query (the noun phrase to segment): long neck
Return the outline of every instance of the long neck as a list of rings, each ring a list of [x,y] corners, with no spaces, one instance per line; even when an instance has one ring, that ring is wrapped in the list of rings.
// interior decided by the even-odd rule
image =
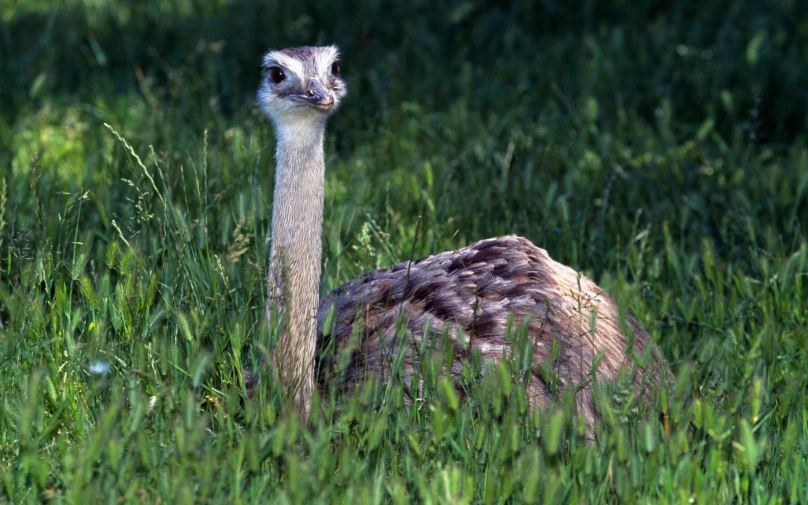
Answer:
[[[292,392],[295,404],[304,420],[308,420],[314,383],[314,363],[316,348],[316,327],[321,269],[323,209],[324,205],[324,147],[325,121],[291,128],[277,127],[276,170],[272,222],[269,282],[269,294],[267,304],[267,315],[270,325],[280,322],[279,335],[273,361],[278,378],[282,380],[287,391]]]

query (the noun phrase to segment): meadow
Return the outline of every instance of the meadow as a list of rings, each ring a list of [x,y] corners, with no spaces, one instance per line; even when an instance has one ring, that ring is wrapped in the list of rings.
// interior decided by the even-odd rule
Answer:
[[[556,2],[519,0],[345,1],[157,0],[146,2],[82,0],[0,0],[0,503],[378,503],[473,504],[548,503],[808,503],[808,3],[797,0]],[[527,237],[557,260],[584,272],[633,313],[651,333],[677,376],[648,413],[635,411],[628,391],[612,390],[600,398],[602,417],[593,443],[586,442],[568,396],[550,411],[529,411],[519,379],[529,367],[515,358],[489,371],[466,403],[459,403],[442,372],[440,355],[423,363],[424,401],[406,408],[400,385],[371,383],[349,398],[326,392],[316,398],[312,426],[303,426],[283,410],[281,387],[263,380],[254,399],[246,399],[242,374],[271,352],[274,337],[262,321],[274,168],[272,128],[254,104],[261,56],[269,47],[339,44],[351,94],[329,124],[322,293],[368,270],[510,232]]]

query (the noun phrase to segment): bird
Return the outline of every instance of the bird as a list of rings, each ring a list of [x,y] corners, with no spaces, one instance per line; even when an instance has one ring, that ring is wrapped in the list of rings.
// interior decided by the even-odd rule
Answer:
[[[512,235],[485,239],[464,247],[369,272],[320,297],[325,180],[325,140],[327,120],[340,106],[348,91],[337,46],[305,46],[269,51],[263,58],[263,74],[257,94],[257,103],[275,127],[276,159],[266,311],[267,324],[277,326],[277,341],[267,366],[283,385],[303,421],[309,421],[314,388],[350,391],[368,379],[390,380],[390,363],[399,363],[406,404],[421,400],[418,380],[420,345],[442,341],[452,360],[447,372],[461,395],[467,390],[459,386],[464,362],[478,353],[483,365],[496,364],[516,352],[512,328],[523,327],[529,337],[532,363],[524,385],[530,408],[547,408],[567,390],[573,393],[576,413],[591,430],[597,421],[595,382],[615,380],[624,369],[637,401],[651,402],[653,392],[669,381],[671,370],[652,337],[630,312],[621,311],[611,297],[586,276],[550,258],[547,252],[527,239]],[[248,388],[257,382],[258,373],[244,373]]]

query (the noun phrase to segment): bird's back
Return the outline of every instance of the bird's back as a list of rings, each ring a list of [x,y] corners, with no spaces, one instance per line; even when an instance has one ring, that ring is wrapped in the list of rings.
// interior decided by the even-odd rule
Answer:
[[[532,373],[526,386],[531,406],[545,407],[564,391],[575,388],[577,409],[591,427],[596,417],[592,396],[592,370],[595,363],[597,380],[616,379],[621,368],[633,374],[632,381],[639,398],[647,400],[654,387],[665,380],[671,372],[649,335],[629,312],[621,314],[613,300],[590,279],[551,259],[545,250],[518,236],[505,236],[481,241],[469,246],[371,272],[334,290],[319,303],[318,348],[322,350],[320,382],[350,389],[368,375],[388,379],[392,363],[401,362],[402,386],[408,387],[424,344],[432,345],[451,340],[454,356],[451,373],[457,375],[473,349],[479,352],[485,364],[511,354],[516,328],[526,328],[524,335],[532,340]],[[421,392],[408,390],[409,402],[417,398]],[[554,380],[547,376],[548,365]]]

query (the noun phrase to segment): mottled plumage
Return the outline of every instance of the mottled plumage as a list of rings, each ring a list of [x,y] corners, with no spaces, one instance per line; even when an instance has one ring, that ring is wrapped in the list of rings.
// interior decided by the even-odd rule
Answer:
[[[475,349],[487,363],[512,354],[509,328],[524,327],[532,340],[533,372],[526,385],[531,405],[542,408],[555,398],[551,382],[558,386],[555,393],[576,389],[576,405],[590,427],[596,422],[591,380],[594,368],[598,380],[616,379],[621,368],[632,374],[633,386],[640,399],[648,400],[651,391],[668,377],[669,369],[648,334],[630,314],[620,314],[612,300],[589,279],[560,264],[524,238],[509,236],[484,240],[470,246],[372,272],[341,287],[318,302],[321,257],[324,190],[324,138],[326,121],[348,91],[339,71],[338,50],[332,46],[292,48],[268,53],[263,62],[267,74],[258,91],[258,102],[275,124],[277,140],[267,318],[271,324],[278,315],[284,314],[271,369],[286,385],[304,419],[308,419],[315,379],[316,354],[320,355],[319,387],[349,390],[369,376],[388,381],[392,361],[403,364],[402,386],[409,387],[417,364],[419,346],[426,338],[449,339],[455,355],[449,373],[458,374]],[[418,398],[421,392],[408,390],[408,402]],[[255,378],[245,374],[248,384]]]
[[[425,337],[441,339],[446,334],[455,348],[451,374],[459,374],[472,349],[479,351],[485,364],[511,354],[508,326],[517,328],[524,323],[533,344],[533,374],[526,386],[531,406],[542,407],[554,400],[549,386],[539,373],[548,362],[561,390],[577,388],[590,381],[593,364],[600,359],[596,374],[599,381],[616,379],[620,368],[631,371],[637,356],[646,365],[635,370],[632,382],[642,398],[648,400],[651,392],[670,372],[650,336],[630,313],[621,315],[612,299],[588,278],[551,259],[547,252],[521,237],[506,236],[480,241],[468,247],[373,271],[334,290],[319,303],[318,349],[326,349],[319,379],[322,388],[337,386],[350,389],[368,374],[378,377],[389,375],[390,363],[396,361],[401,353],[404,376],[401,384],[409,387],[413,371],[418,369],[413,350]],[[576,398],[579,412],[591,427],[596,419],[591,384],[581,388]],[[334,360],[347,346],[353,349],[351,361],[344,371],[336,374]],[[554,340],[558,351],[555,360],[550,359]],[[408,391],[410,401],[419,396],[418,391]],[[400,346],[402,328],[406,335],[404,347]],[[327,328],[322,327],[327,319],[333,323]]]

